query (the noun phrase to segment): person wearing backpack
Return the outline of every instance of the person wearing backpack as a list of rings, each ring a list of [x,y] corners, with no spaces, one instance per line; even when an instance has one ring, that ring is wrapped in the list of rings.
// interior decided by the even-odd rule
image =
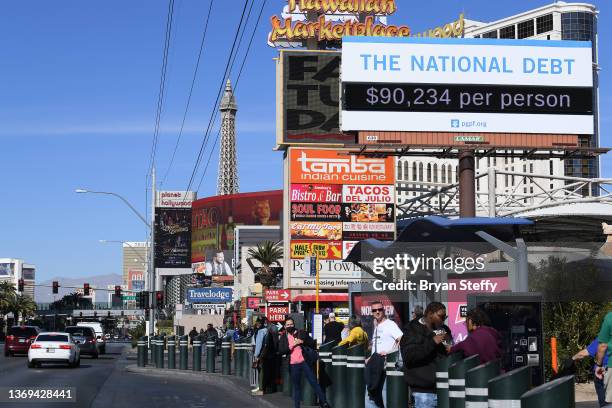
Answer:
[[[313,389],[318,399],[321,408],[331,408],[316,378],[312,367],[317,360],[316,343],[308,333],[302,330],[296,329],[294,320],[289,317],[285,320],[285,332],[279,337],[279,355],[289,355],[289,367],[293,389],[294,408],[300,408],[300,402],[302,398],[302,376],[304,376]]]

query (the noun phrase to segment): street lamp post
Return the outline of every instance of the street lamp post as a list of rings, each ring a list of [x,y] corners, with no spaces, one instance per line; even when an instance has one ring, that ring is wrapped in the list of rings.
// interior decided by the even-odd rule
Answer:
[[[127,205],[131,210],[147,227],[149,231],[150,240],[149,251],[149,261],[147,264],[149,287],[148,286],[149,296],[149,336],[153,336],[154,332],[155,316],[155,308],[156,302],[154,294],[156,281],[155,280],[154,247],[154,230],[153,226],[155,225],[155,198],[156,194],[155,189],[155,167],[152,170],[152,210],[151,223],[148,223],[146,219],[131,203],[121,195],[111,192],[97,191],[93,191],[85,189],[75,189],[75,193],[83,193],[100,194],[113,196],[119,199]]]

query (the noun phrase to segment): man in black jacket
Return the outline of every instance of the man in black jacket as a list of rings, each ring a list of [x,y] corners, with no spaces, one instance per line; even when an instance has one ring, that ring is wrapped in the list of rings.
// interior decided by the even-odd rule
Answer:
[[[280,355],[289,355],[289,367],[293,389],[294,408],[300,408],[300,402],[302,398],[301,392],[302,374],[310,384],[318,398],[321,408],[330,408],[330,407],[310,365],[313,362],[307,362],[307,352],[305,348],[316,350],[316,341],[305,331],[296,329],[293,319],[288,317],[285,321],[285,332],[280,336],[278,346]]]
[[[404,372],[405,380],[412,391],[416,408],[433,408],[437,407],[436,384],[436,361],[446,355],[446,349],[442,341],[452,338],[450,333],[443,329],[446,318],[446,308],[442,303],[432,302],[426,308],[423,317],[410,321],[404,330],[400,345],[404,366]]]

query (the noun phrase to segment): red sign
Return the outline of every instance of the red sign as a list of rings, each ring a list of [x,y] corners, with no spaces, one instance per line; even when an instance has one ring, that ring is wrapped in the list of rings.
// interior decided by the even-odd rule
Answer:
[[[255,309],[255,310],[259,309],[260,305],[262,302],[262,298],[258,297],[247,297],[247,309]]]
[[[342,185],[330,185],[308,184],[292,184],[291,186],[290,201],[295,202],[310,202],[314,203],[323,202],[340,202],[342,198]]]
[[[266,289],[264,293],[264,297],[267,302],[289,302],[291,299],[291,291],[286,289]]]
[[[284,321],[286,317],[289,313],[289,305],[280,305],[275,304],[271,305],[268,305],[267,310],[267,314],[266,316],[269,322],[280,322]]]

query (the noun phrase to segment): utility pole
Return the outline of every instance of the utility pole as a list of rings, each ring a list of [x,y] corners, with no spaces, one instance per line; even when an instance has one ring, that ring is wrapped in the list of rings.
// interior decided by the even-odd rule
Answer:
[[[154,295],[156,288],[155,263],[154,253],[155,225],[156,190],[156,179],[155,166],[153,166],[151,175],[152,179],[152,206],[151,211],[152,213],[150,226],[149,265],[149,271],[148,275],[149,285],[149,332],[148,334],[150,339],[154,334],[156,300]]]

